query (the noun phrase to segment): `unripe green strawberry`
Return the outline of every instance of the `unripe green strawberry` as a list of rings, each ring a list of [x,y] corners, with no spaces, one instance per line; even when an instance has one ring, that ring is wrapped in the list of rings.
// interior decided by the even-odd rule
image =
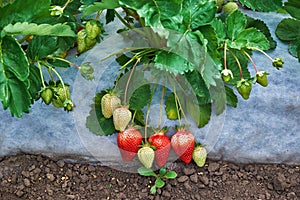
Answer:
[[[224,12],[225,13],[229,14],[233,12],[238,9],[238,5],[234,2],[229,2],[225,4],[223,8]]]
[[[64,110],[68,112],[71,111],[73,111],[74,105],[72,101],[72,100],[67,99],[69,100],[65,100],[64,105]]]
[[[59,86],[53,87],[52,88],[54,92],[54,97],[52,99],[52,103],[55,107],[60,108],[64,107],[65,103],[66,100],[70,99],[70,91],[68,86],[66,84],[65,86],[66,92],[64,89],[62,85],[61,84],[57,85]]]
[[[248,99],[250,95],[252,88],[252,82],[250,81],[248,81],[244,79],[243,79],[239,81],[237,85],[237,89],[238,91],[244,99]]]
[[[51,88],[49,87],[45,87],[47,88],[43,89],[40,95],[43,101],[48,105],[51,103],[53,96],[53,92]]]
[[[155,157],[155,153],[153,149],[151,147],[145,146],[139,149],[137,155],[138,153],[138,157],[141,163],[147,168],[151,168]]]
[[[222,77],[222,78],[224,82],[229,82],[232,78],[233,80],[233,75],[231,70],[229,69],[224,69],[224,71],[223,69],[221,73]]]
[[[131,120],[132,115],[127,106],[121,106],[113,111],[113,122],[116,130],[123,131],[124,131]]]
[[[101,105],[102,113],[105,118],[110,118],[113,114],[114,111],[120,106],[121,102],[121,100],[116,96],[108,93],[103,96],[101,100]]]
[[[273,66],[277,69],[282,68],[284,63],[282,58],[274,58],[273,62],[272,63]]]
[[[86,37],[85,40],[85,42],[87,50],[88,50],[94,47],[97,42],[98,41],[94,38],[95,39],[92,39],[88,37]]]
[[[256,82],[263,86],[264,87],[265,87],[269,84],[268,83],[267,77],[268,73],[264,71],[259,71],[261,72],[257,72],[256,75]]]
[[[87,50],[85,38],[86,38],[86,33],[85,29],[80,30],[77,34],[77,52],[80,53],[81,53]]]
[[[193,151],[193,155],[192,156],[194,161],[197,165],[199,167],[203,167],[206,161],[207,156],[207,152],[205,148],[203,146],[199,145],[197,145]]]
[[[87,37],[91,39],[95,39],[102,31],[102,27],[101,23],[97,20],[95,19],[91,19],[91,20],[87,22],[86,27]]]

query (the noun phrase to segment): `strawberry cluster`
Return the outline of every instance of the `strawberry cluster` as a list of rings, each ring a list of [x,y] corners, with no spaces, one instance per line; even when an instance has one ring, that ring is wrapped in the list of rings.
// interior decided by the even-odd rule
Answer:
[[[169,140],[169,137],[165,135],[165,129],[160,130],[151,135],[144,144],[142,135],[135,127],[129,127],[124,131],[119,132],[117,142],[123,161],[130,162],[137,154],[140,161],[146,168],[151,168],[153,164],[154,160],[159,167],[163,167],[167,163],[171,149],[171,147],[179,159],[188,165],[192,160],[200,167],[204,166],[206,160],[207,152],[205,148],[201,145],[195,144],[195,140],[193,134],[182,129],[178,129],[176,133]]]

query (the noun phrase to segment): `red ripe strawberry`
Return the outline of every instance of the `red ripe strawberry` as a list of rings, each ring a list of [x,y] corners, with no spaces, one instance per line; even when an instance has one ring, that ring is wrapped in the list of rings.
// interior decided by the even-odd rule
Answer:
[[[173,149],[176,154],[183,162],[187,163],[187,164],[191,162],[192,158],[192,155],[195,143],[194,138],[194,137],[191,133],[184,130],[179,130],[172,136],[171,140],[171,144]]]
[[[163,129],[150,136],[148,140],[151,144],[152,145],[156,147],[155,155],[155,159],[157,163],[158,166],[161,167],[165,165],[168,159],[169,153],[171,148],[170,139],[163,133],[167,130]]]
[[[118,133],[117,142],[123,161],[128,162],[129,162],[134,158],[138,151],[139,147],[139,145],[141,145],[143,139],[141,134],[139,131],[132,127],[128,127],[125,131],[121,132]]]

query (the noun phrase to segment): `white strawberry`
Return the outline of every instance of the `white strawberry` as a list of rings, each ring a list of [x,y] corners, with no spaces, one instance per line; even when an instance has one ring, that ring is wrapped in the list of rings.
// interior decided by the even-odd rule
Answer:
[[[153,149],[151,147],[145,146],[141,148],[138,151],[138,157],[141,163],[147,168],[151,168],[155,157],[155,153]]]
[[[130,111],[127,106],[122,106],[114,110],[113,115],[113,122],[116,130],[123,131],[125,130],[131,120],[132,115]]]
[[[202,167],[204,166],[206,161],[207,155],[207,151],[202,145],[198,145],[194,148],[192,156],[194,161],[197,165],[197,166]]]

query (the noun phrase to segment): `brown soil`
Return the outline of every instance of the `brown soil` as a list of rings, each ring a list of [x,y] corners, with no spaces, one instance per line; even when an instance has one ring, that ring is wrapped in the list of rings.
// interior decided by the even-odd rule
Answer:
[[[149,188],[155,180],[151,177],[143,177],[137,174],[132,174],[118,171],[107,167],[82,164],[67,163],[61,160],[55,161],[42,156],[30,155],[19,155],[2,159],[0,163],[0,200],[32,199],[36,200],[43,199],[67,200],[76,199],[101,200],[102,199],[127,199],[131,200],[136,199],[185,199],[189,200],[194,199],[223,199],[227,200],[232,199],[253,199],[257,200],[270,199],[282,200],[291,199],[295,200],[300,198],[300,166],[288,166],[280,164],[236,164],[223,161],[216,161],[208,160],[207,164],[202,168],[197,167],[194,163],[187,165],[178,161],[168,166],[178,173],[178,178],[171,180],[167,180],[167,184],[163,188],[158,190],[156,195],[149,194]]]

